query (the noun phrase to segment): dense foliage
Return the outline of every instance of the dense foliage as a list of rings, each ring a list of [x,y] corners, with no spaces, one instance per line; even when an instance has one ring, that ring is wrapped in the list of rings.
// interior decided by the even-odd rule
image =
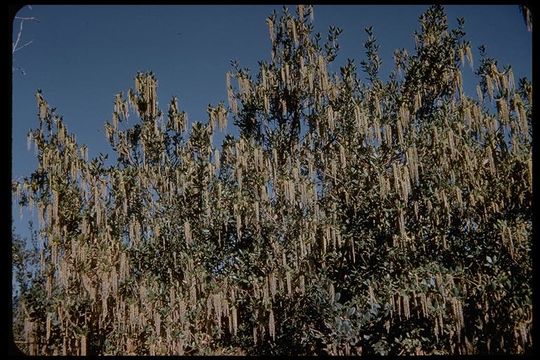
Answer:
[[[105,155],[88,160],[86,147],[78,144],[59,116],[38,91],[39,127],[29,133],[28,143],[36,146],[39,165],[30,177],[12,185],[21,205],[35,208],[39,218],[38,248],[29,254],[20,241],[14,242],[14,268],[23,286],[15,304],[14,332],[21,349],[33,354],[429,354],[524,353],[532,347],[531,229],[532,223],[532,85],[524,78],[515,85],[511,68],[500,66],[483,51],[476,67],[477,93],[470,97],[463,90],[462,67],[473,61],[461,18],[457,28],[450,29],[442,6],[434,6],[421,16],[414,52],[395,51],[395,67],[387,80],[381,80],[377,40],[372,29],[367,28],[366,59],[360,64],[366,78],[360,76],[352,59],[335,74],[328,70],[338,51],[339,28],[331,28],[325,43],[312,31],[312,7],[298,6],[295,13],[272,14],[267,20],[272,46],[271,61],[260,63],[255,75],[235,64],[227,75],[228,103],[208,107],[208,123],[189,123],[174,97],[164,113],[157,107],[157,81],[151,73],[137,73],[133,90],[115,96],[112,120],[104,126],[113,151],[114,165],[105,165]],[[212,141],[216,128],[226,129],[231,118],[241,133],[238,138],[228,135],[217,147]]]

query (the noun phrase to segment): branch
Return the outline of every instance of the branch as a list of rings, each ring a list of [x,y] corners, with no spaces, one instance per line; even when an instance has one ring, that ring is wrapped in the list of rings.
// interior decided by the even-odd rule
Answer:
[[[13,52],[15,52],[29,45],[34,41],[32,40],[28,42],[21,46],[17,48],[13,49]]]
[[[39,21],[37,18],[33,17],[15,17],[15,19],[22,20],[31,20],[40,22]]]
[[[532,16],[531,12],[527,6],[523,5],[519,5],[523,18],[529,32],[532,32]]]
[[[21,37],[23,29],[23,25],[25,21],[39,21],[37,18],[33,17],[15,17],[15,19],[20,20],[20,25],[19,29],[15,43],[13,43],[12,54],[13,54],[17,51],[27,46],[32,43],[33,40],[28,42],[23,45],[19,47],[18,45],[21,39]]]

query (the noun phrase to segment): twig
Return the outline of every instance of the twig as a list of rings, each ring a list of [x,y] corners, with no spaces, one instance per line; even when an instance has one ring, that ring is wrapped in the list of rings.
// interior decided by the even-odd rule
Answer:
[[[29,20],[40,21],[37,18],[33,17],[15,17],[15,19],[22,20]]]
[[[12,54],[13,54],[17,51],[27,46],[32,43],[33,40],[30,41],[19,47],[18,46],[19,42],[20,42],[23,29],[23,25],[25,21],[40,21],[34,17],[15,17],[15,19],[20,20],[20,25],[16,40],[14,44],[13,43]]]
[[[14,52],[19,50],[29,45],[34,41],[32,40],[28,42],[21,46],[16,49],[14,49]]]

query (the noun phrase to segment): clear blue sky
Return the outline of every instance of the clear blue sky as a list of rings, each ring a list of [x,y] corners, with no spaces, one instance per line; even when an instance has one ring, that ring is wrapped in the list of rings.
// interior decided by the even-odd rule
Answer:
[[[283,6],[242,5],[168,6],[116,6],[49,5],[24,7],[17,16],[35,16],[40,22],[25,22],[23,41],[34,42],[15,54],[13,65],[24,69],[25,75],[16,70],[13,75],[13,153],[12,172],[15,179],[29,175],[37,164],[34,152],[26,149],[26,133],[37,125],[35,91],[40,87],[48,101],[63,117],[69,131],[75,133],[79,143],[88,145],[90,157],[109,150],[103,131],[104,122],[111,119],[114,95],[133,86],[133,79],[137,71],[154,71],[158,80],[158,94],[162,109],[166,110],[167,103],[173,95],[178,96],[181,109],[187,112],[190,120],[206,120],[206,106],[226,100],[225,73],[231,69],[230,60],[235,60],[255,73],[258,60],[268,60],[270,56],[270,42],[265,18],[275,9],[280,12]],[[350,6],[318,5],[315,9],[315,30],[325,37],[329,26],[334,25],[344,29],[339,41],[341,52],[332,71],[337,71],[349,56],[359,63],[364,56],[365,27],[372,26],[379,41],[384,73],[388,73],[393,63],[392,53],[397,48],[414,48],[413,32],[419,29],[418,18],[428,6],[377,6],[355,5]],[[523,76],[532,77],[532,35],[527,30],[517,6],[455,5],[445,7],[451,25],[456,26],[456,17],[464,17],[467,38],[471,41],[477,63],[479,45],[485,45],[489,56],[497,59],[500,65],[512,64],[516,81]],[[21,221],[17,206],[13,206],[14,224],[18,232],[24,235],[29,213]],[[472,76],[471,68],[465,68],[465,76]]]

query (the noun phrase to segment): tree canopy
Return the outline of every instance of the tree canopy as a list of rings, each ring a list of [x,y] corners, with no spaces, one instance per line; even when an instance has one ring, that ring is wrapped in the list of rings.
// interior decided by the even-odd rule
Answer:
[[[387,81],[380,78],[381,61],[374,29],[366,28],[365,59],[358,66],[351,59],[335,73],[328,71],[339,50],[340,28],[331,27],[325,40],[313,32],[311,6],[298,6],[294,14],[287,8],[266,18],[272,44],[271,61],[261,61],[254,73],[234,63],[227,77],[228,102],[207,106],[208,121],[190,123],[174,97],[164,111],[157,106],[157,78],[151,73],[137,73],[133,89],[115,95],[112,119],[104,125],[114,164],[105,165],[105,153],[92,160],[39,90],[36,94],[39,126],[28,134],[29,145],[37,148],[38,168],[28,177],[12,186],[21,206],[35,208],[39,218],[38,247],[30,253],[14,241],[14,269],[22,286],[14,314],[14,336],[20,349],[31,354],[276,354],[299,355],[524,353],[532,348],[531,228],[532,224],[532,85],[526,78],[514,82],[511,66],[502,66],[482,51],[475,68],[477,84],[474,97],[463,90],[462,66],[473,65],[471,45],[465,38],[464,19],[451,29],[442,6],[431,6],[420,18],[414,51],[395,50],[393,69]],[[239,137],[227,135],[222,144],[213,144],[215,128],[227,129],[230,122],[239,129]]]

